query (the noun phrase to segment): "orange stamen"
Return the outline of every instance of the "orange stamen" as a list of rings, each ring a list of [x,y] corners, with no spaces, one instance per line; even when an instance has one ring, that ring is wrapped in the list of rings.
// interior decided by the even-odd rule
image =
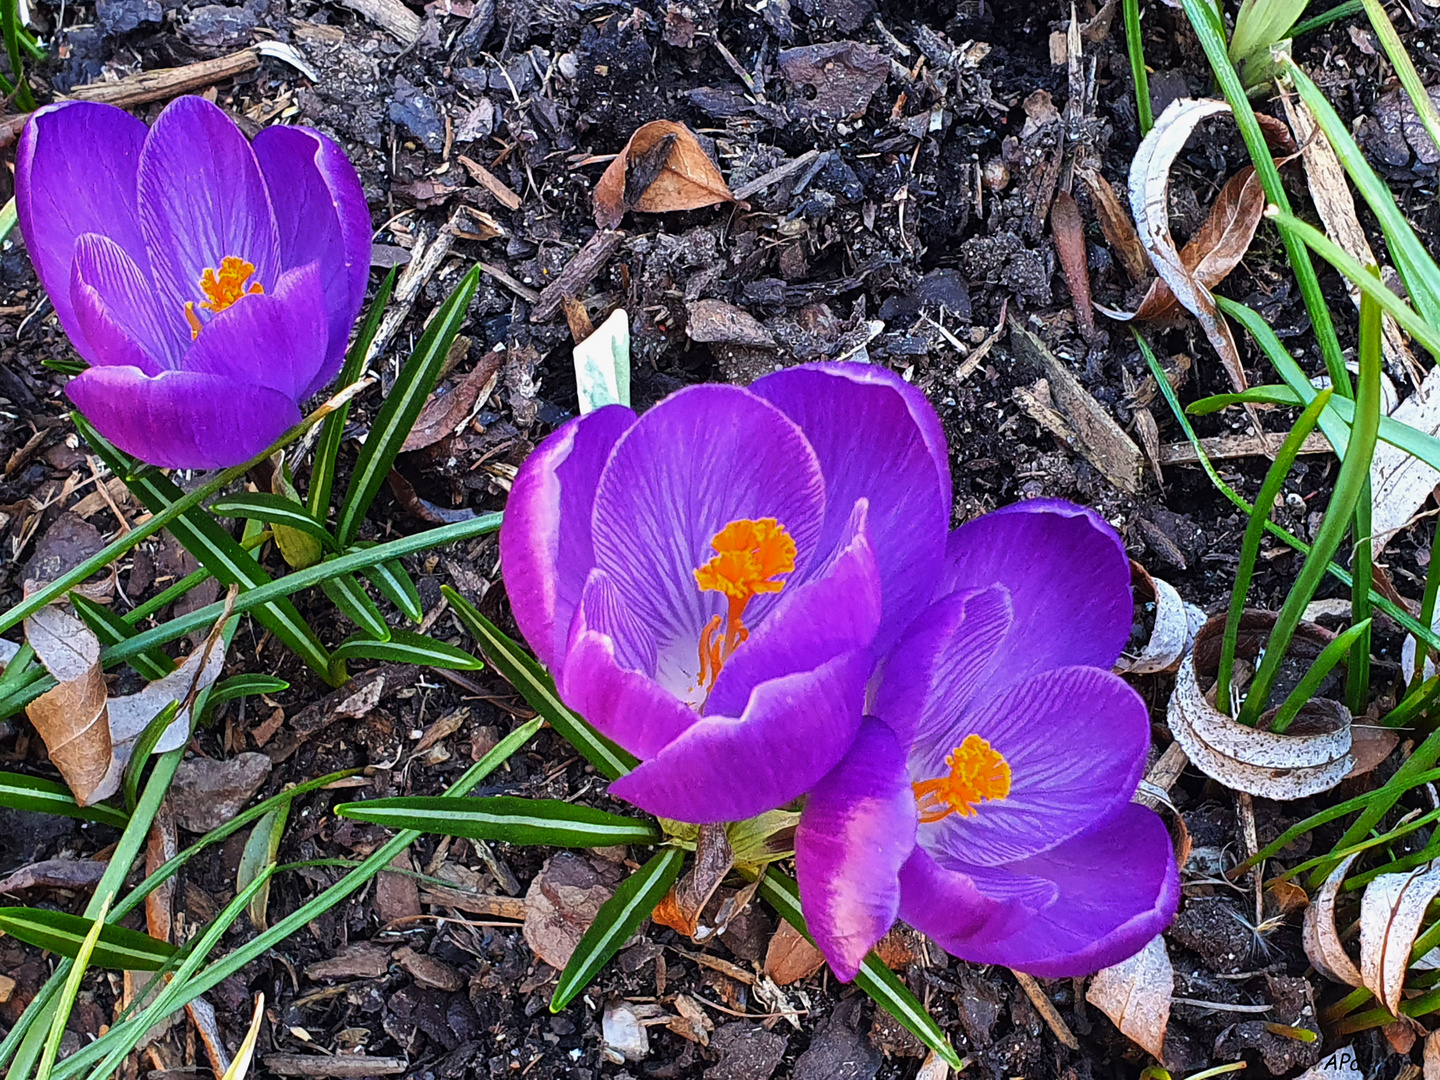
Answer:
[[[726,596],[728,603],[721,636],[722,621],[720,615],[713,617],[702,633],[699,645],[700,685],[708,690],[713,687],[725,661],[749,636],[741,618],[749,601],[756,594],[780,592],[786,582],[773,580],[779,575],[793,572],[797,550],[794,541],[776,518],[733,520],[712,538],[711,545],[716,555],[694,571],[701,591],[718,591]]]
[[[976,814],[976,805],[982,801],[1003,800],[1011,791],[1011,769],[1006,759],[983,738],[975,734],[971,734],[945,758],[951,772],[946,776],[912,784],[921,823],[934,823],[954,812],[968,818]]]
[[[201,309],[215,313],[223,311],[245,296],[264,294],[264,286],[258,282],[245,284],[255,271],[254,264],[236,256],[227,256],[222,259],[219,269],[207,268],[203,271],[199,285],[206,298],[198,304]],[[192,332],[192,340],[198,337],[204,325],[196,312],[194,302],[185,302],[185,316]]]

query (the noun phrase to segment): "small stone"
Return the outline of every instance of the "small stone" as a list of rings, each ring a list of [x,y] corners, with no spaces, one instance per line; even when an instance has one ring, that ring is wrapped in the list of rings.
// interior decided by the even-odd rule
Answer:
[[[163,10],[159,0],[96,0],[96,19],[108,34],[123,34],[136,30],[141,24],[162,22]]]

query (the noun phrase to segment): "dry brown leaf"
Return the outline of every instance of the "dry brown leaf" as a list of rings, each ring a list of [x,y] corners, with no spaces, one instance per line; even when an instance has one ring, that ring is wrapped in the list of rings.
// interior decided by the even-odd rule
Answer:
[[[616,229],[628,210],[656,213],[697,209],[723,202],[737,202],[722,175],[688,127],[670,120],[648,122],[635,131],[620,154],[610,163],[594,190],[595,221],[603,229]]]
[[[1167,284],[1179,303],[1196,317],[1219,356],[1236,391],[1247,388],[1243,367],[1230,327],[1220,314],[1208,289],[1183,262],[1169,230],[1168,182],[1172,164],[1200,123],[1207,118],[1231,111],[1227,103],[1212,99],[1177,99],[1161,114],[1152,130],[1142,141],[1132,162],[1130,177],[1131,208],[1141,240],[1159,277]]]
[[[1404,979],[1410,964],[1410,954],[1429,904],[1440,892],[1440,870],[1418,869],[1412,872],[1380,875],[1366,887],[1361,904],[1360,935],[1360,971],[1363,983],[1393,1015],[1397,1015]]]
[[[614,894],[614,887],[593,865],[575,853],[563,851],[551,857],[532,881],[525,895],[525,918],[523,933],[526,941],[539,959],[558,970],[563,969],[602,905]]]
[[[35,700],[27,707],[27,714],[78,804],[84,806],[103,800],[118,790],[122,768],[115,762],[107,705],[107,689],[99,659],[99,640],[83,623],[53,604],[42,609],[25,621],[26,636],[41,661],[56,679],[58,684]]]
[[[437,389],[426,403],[402,446],[402,452],[410,452],[427,447],[458,431],[472,415],[482,407],[496,386],[502,355],[492,351],[485,354],[475,367],[455,384]]]
[[[707,904],[734,865],[734,856],[724,825],[720,824],[700,825],[695,854],[691,867],[661,901],[651,918],[698,941],[707,940],[716,933],[716,928],[700,926],[700,918]],[[729,920],[722,916],[717,922],[722,925]],[[732,912],[739,909],[732,905]]]
[[[178,839],[173,812],[167,799],[161,806],[153,821],[147,842],[146,855],[146,874],[151,874],[178,854]],[[176,882],[173,877],[161,883],[145,897],[147,929],[151,937],[171,943],[173,926],[173,906]]]
[[[1429,1034],[1426,1039],[1423,1054],[1423,1075],[1422,1080],[1440,1080],[1440,1029]]]
[[[1077,170],[1077,175],[1087,187],[1103,233],[1113,253],[1133,283],[1139,284],[1149,275],[1150,265],[1128,210],[1121,203],[1112,186],[1104,176],[1090,169]]]
[[[1367,774],[1384,762],[1399,744],[1400,736],[1398,731],[1369,724],[1356,724],[1352,730],[1352,752],[1355,762],[1347,777],[1355,777]]]
[[[1174,976],[1164,939],[1157,935],[1139,953],[1127,960],[1102,970],[1094,976],[1086,995],[1087,1001],[1103,1011],[1123,1034],[1158,1059],[1162,1059],[1173,994]]]
[[[812,977],[825,963],[823,955],[807,938],[787,922],[782,920],[766,950],[763,972],[779,986],[785,986]]]
[[[1263,214],[1267,202],[1254,167],[1247,166],[1231,178],[1220,192],[1206,220],[1180,253],[1180,261],[1206,289],[1213,288],[1225,279],[1247,252]],[[1157,279],[1132,317],[1139,321],[1157,321],[1173,317],[1178,311],[1179,303],[1165,280]]]
[[[1087,339],[1094,334],[1095,328],[1088,271],[1084,227],[1078,206],[1070,194],[1063,190],[1057,193],[1051,207],[1050,222],[1053,236],[1067,285],[1070,290],[1078,327]]]
[[[1335,920],[1335,906],[1341,885],[1350,867],[1359,856],[1358,852],[1344,858],[1327,878],[1315,895],[1305,913],[1302,931],[1302,940],[1306,955],[1316,970],[1335,982],[1352,986],[1360,986],[1362,982],[1361,974],[1341,942]]]

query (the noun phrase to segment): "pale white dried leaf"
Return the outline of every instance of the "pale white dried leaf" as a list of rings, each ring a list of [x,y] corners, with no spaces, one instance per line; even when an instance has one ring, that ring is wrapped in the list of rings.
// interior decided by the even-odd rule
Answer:
[[[1193,641],[1197,627],[1193,627],[1187,605],[1172,585],[1162,579],[1152,577],[1142,570],[1145,579],[1149,580],[1153,594],[1155,607],[1152,632],[1149,639],[1136,656],[1122,655],[1115,667],[1116,673],[1149,674],[1172,670],[1179,662]]]
[[[262,991],[257,996],[251,1024],[234,1059],[221,1080],[244,1080],[248,1074],[265,1015],[264,1007],[265,999]]]
[[[1161,1060],[1173,995],[1173,970],[1163,936],[1156,935],[1139,953],[1127,960],[1102,970],[1094,976],[1086,995],[1087,1001],[1105,1013],[1122,1033],[1155,1057]]]
[[[1340,887],[1350,867],[1359,856],[1358,852],[1345,857],[1327,878],[1305,911],[1302,929],[1302,940],[1306,955],[1315,969],[1334,982],[1357,987],[1362,983],[1361,973],[1341,943],[1335,919],[1335,907]]]
[[[1345,1046],[1336,1050],[1295,1080],[1365,1080],[1365,1074],[1360,1070],[1358,1058],[1353,1046]]]
[[[1332,728],[1313,734],[1278,734],[1243,725],[1212,706],[1199,687],[1192,655],[1181,661],[1166,717],[1174,737],[1201,771],[1232,789],[1275,800],[1294,800],[1323,792],[1337,785],[1355,764],[1351,752],[1352,736],[1348,713],[1338,712]]]
[[[1132,162],[1129,182],[1132,213],[1142,242],[1160,279],[1165,282],[1181,305],[1198,319],[1237,391],[1245,389],[1246,383],[1242,363],[1230,327],[1218,310],[1210,290],[1185,265],[1169,229],[1168,184],[1172,164],[1200,123],[1210,117],[1231,111],[1228,104],[1216,99],[1182,99],[1172,102],[1160,116],[1149,134],[1143,139]]]
[[[610,404],[630,405],[630,353],[631,339],[627,312],[623,309],[617,309],[589,336],[574,347],[573,357],[580,413],[585,414]]]
[[[933,1050],[928,1055],[916,1075],[916,1080],[949,1080],[950,1074],[950,1065]]]
[[[115,753],[122,765],[127,764],[135,742],[153,718],[172,702],[193,702],[195,696],[216,681],[224,667],[225,651],[208,638],[206,644],[191,654],[170,674],[151,683],[135,694],[111,698],[109,704],[111,737]],[[179,711],[156,745],[155,753],[164,753],[184,745],[190,733],[190,710],[187,705]]]
[[[1418,869],[1409,873],[1380,875],[1367,886],[1361,903],[1360,938],[1361,942],[1360,971],[1363,983],[1393,1014],[1397,1014],[1405,976],[1409,966],[1410,954],[1429,904],[1440,892],[1440,869]]]
[[[1440,1080],[1440,1029],[1429,1034],[1426,1039],[1423,1054],[1423,1073],[1422,1080]]]
[[[72,682],[85,676],[88,671],[99,663],[100,644],[95,634],[79,619],[60,606],[51,604],[40,609],[24,621],[26,637],[40,661],[59,684]]]

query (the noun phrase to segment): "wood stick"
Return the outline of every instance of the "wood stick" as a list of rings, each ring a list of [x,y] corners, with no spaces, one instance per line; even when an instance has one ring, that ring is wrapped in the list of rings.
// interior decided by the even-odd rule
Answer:
[[[540,294],[530,316],[530,322],[544,322],[553,317],[560,309],[565,295],[576,296],[591,282],[619,247],[626,233],[620,230],[602,229],[592,235]]]

